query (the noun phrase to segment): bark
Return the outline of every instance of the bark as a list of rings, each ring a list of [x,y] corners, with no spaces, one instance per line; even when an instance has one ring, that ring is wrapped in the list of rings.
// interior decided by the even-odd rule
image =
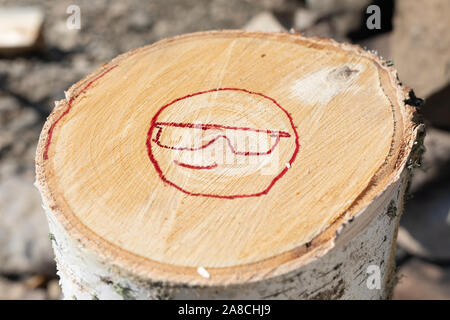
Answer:
[[[55,193],[64,194],[67,190],[53,190],[48,178],[54,171],[48,161],[49,142],[55,124],[67,113],[78,95],[83,94],[88,87],[133,54],[129,53],[113,60],[111,64],[83,81],[69,91],[67,99],[59,103],[44,128],[37,154],[37,186],[41,192],[48,221],[61,284],[65,299],[385,299],[390,298],[395,280],[395,247],[397,232],[412,169],[419,164],[423,141],[422,128],[415,116],[414,95],[407,96],[409,91],[398,83],[395,70],[376,56],[357,47],[321,39],[306,40],[299,35],[284,35],[255,34],[259,37],[299,37],[293,40],[310,41],[309,45],[345,51],[368,59],[376,65],[378,77],[366,77],[364,81],[373,81],[382,88],[390,103],[389,107],[394,115],[392,142],[386,149],[388,154],[368,185],[345,210],[308,242],[276,256],[229,266],[207,269],[200,267],[195,273],[195,267],[156,261],[125,250],[116,244],[111,244],[74,218],[64,201],[56,201]],[[339,83],[358,71],[345,66],[327,74],[327,80]],[[296,86],[296,93],[311,100],[312,105],[320,103],[327,106],[332,96],[326,101],[316,101],[317,97],[309,92],[304,82]],[[321,71],[306,80],[320,87]],[[375,134],[371,131],[364,143],[373,143]],[[128,211],[120,207],[121,216],[129,219]],[[194,230],[198,224],[195,219],[188,231]],[[383,130],[378,130],[379,136],[386,136]],[[169,261],[181,261],[177,255]],[[240,32],[231,32],[233,36],[240,37]],[[204,211],[215,210],[224,203]],[[199,36],[211,35],[215,33],[203,33]],[[197,36],[188,34],[185,39]],[[267,239],[265,233],[259,238]],[[306,225],[313,225],[308,220]]]

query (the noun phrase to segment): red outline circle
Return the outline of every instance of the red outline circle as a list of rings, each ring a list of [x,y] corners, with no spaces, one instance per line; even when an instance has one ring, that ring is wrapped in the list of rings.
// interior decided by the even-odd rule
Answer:
[[[219,198],[229,199],[253,197],[264,195],[268,193],[273,186],[287,171],[294,161],[300,148],[299,137],[291,115],[275,100],[261,93],[253,92],[245,89],[235,88],[217,88],[214,89],[193,93],[174,100],[161,107],[153,117],[147,134],[146,145],[149,158],[161,179],[166,183],[187,194],[194,196],[199,196]],[[158,117],[164,109],[181,100],[206,93],[220,91],[229,91],[241,91],[250,94],[257,95],[269,100],[273,103],[285,113],[289,120],[295,135],[295,144],[296,146],[293,154],[289,162],[289,167],[287,166],[274,178],[266,189],[261,192],[253,194],[246,194],[228,195],[230,196],[198,193],[192,193],[180,187],[166,178],[163,173],[157,161],[154,157],[152,152],[151,141],[152,134],[157,122]]]

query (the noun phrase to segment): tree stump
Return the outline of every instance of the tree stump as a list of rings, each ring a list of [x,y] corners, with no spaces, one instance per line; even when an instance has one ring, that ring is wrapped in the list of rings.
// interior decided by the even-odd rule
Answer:
[[[48,219],[63,292],[66,299],[186,299],[206,298],[377,299],[389,297],[393,281],[395,239],[410,169],[417,160],[417,139],[421,126],[414,121],[414,108],[408,105],[408,90],[399,84],[394,70],[374,54],[354,46],[325,39],[305,38],[298,34],[221,31],[190,34],[164,40],[119,56],[70,88],[64,100],[58,102],[43,128],[37,151],[37,183]]]

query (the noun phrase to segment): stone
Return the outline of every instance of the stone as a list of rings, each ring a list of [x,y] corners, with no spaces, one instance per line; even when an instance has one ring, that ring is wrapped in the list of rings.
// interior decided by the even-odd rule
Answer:
[[[302,29],[302,34],[309,37],[318,37],[335,38],[335,34],[332,25],[331,25],[329,20],[325,20],[327,21],[322,21],[311,26],[303,30]]]
[[[402,266],[398,272],[398,277],[399,281],[394,289],[393,300],[424,300],[439,299],[446,300],[450,299],[450,267],[441,267],[416,259],[412,259]]]
[[[446,86],[442,88],[437,90],[432,94],[426,98],[425,103],[422,109],[422,112],[425,118],[426,119],[435,126],[443,129],[450,130],[450,81]]]
[[[46,291],[43,289],[33,289],[27,286],[25,282],[21,281],[13,281],[3,277],[0,277],[0,300],[42,300],[47,298]]]
[[[47,285],[47,296],[49,300],[57,300],[61,299],[62,295],[61,288],[59,284],[58,280],[54,279],[52,280],[50,280]]]
[[[131,15],[129,23],[129,28],[134,31],[140,32],[149,31],[153,23],[153,20],[151,16],[142,11],[136,11],[131,14]]]
[[[376,51],[378,55],[382,57],[386,60],[391,60],[391,41],[392,33],[383,33],[363,40],[358,43],[361,47]]]
[[[450,182],[423,190],[407,202],[404,213],[401,219],[401,225],[398,236],[398,242],[400,246],[411,254],[437,261],[450,261]]]
[[[268,12],[262,12],[251,19],[243,28],[244,30],[249,31],[272,32],[286,32],[286,30],[275,17],[272,13]]]
[[[322,16],[327,15],[338,13],[345,11],[352,11],[357,12],[355,11],[361,12],[370,4],[371,0],[306,0],[306,4],[308,8],[317,12]]]
[[[299,31],[302,31],[310,27],[315,24],[319,17],[319,14],[316,12],[308,9],[302,8],[300,8],[295,11],[293,19],[293,28]]]
[[[450,178],[450,133],[444,130],[440,130],[429,126],[426,129],[426,134],[424,142],[425,150],[426,150],[422,157],[422,163],[421,167],[415,170],[412,180],[410,192],[414,193],[418,193],[422,188],[426,188],[426,185],[435,181],[443,181]]]
[[[32,182],[18,176],[3,179],[0,183],[0,211],[2,214],[0,221],[0,273],[8,274],[31,273],[36,273],[51,274],[55,272],[54,260],[48,233],[48,228],[44,213],[41,207],[41,200],[38,192],[32,184]]]
[[[423,113],[433,124],[441,127],[450,128],[450,91],[449,87],[450,81],[450,34],[448,30],[448,17],[450,10],[450,1],[446,0],[423,1],[413,0],[397,0],[393,35],[391,44],[392,48],[392,57],[402,82],[414,89],[417,96],[428,100],[423,109]]]

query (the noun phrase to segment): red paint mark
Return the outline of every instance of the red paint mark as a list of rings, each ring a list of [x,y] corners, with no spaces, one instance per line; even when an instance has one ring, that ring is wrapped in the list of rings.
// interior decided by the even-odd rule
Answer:
[[[172,161],[177,165],[183,167],[191,169],[204,170],[208,170],[216,168],[218,165],[217,163],[211,164],[213,165],[203,166],[198,166],[185,163],[180,162],[176,160]]]
[[[244,127],[227,126],[215,124],[204,124],[186,123],[164,122],[157,122],[155,127],[166,126],[181,127],[188,128],[192,128],[205,130],[212,129],[217,129],[222,130],[220,129],[239,130],[248,131],[259,132],[278,135],[282,137],[290,137],[290,134],[287,132],[275,130],[267,130]]]
[[[158,130],[155,140],[159,142],[159,140],[161,133],[161,127],[157,127],[165,124],[174,126],[198,128],[205,130],[210,128],[223,129],[233,129],[238,130],[240,129],[262,131],[263,132],[277,134],[278,140],[282,137],[286,137],[286,132],[281,131],[261,130],[248,128],[230,127],[212,124],[169,123],[157,122],[157,119],[163,110],[177,102],[188,98],[207,93],[222,91],[238,91],[262,97],[269,100],[285,113],[289,120],[293,131],[295,134],[295,148],[293,154],[288,162],[290,168],[295,159],[300,147],[298,134],[291,115],[275,100],[261,93],[253,92],[245,89],[235,88],[218,88],[190,94],[174,100],[161,107],[153,117],[147,135],[146,144],[149,158],[158,174],[164,182],[189,195],[194,196],[215,197],[213,198],[231,199],[253,197],[259,196],[267,194],[274,185],[289,169],[287,166],[274,178],[266,189],[260,192],[252,194],[224,195],[219,195],[199,193],[193,193],[186,190],[170,181],[166,178],[153,154],[152,150],[151,141],[155,142],[152,138],[153,132],[156,127]],[[210,141],[204,146],[202,148],[206,147],[212,143],[220,137],[227,137],[222,135]]]
[[[222,138],[226,140],[228,145],[232,152],[237,155],[252,156],[266,155],[271,154],[278,144],[280,140],[280,137],[290,137],[289,133],[281,131],[261,130],[246,128],[240,129],[246,131],[250,130],[260,132],[265,132],[270,133],[271,136],[277,138],[274,144],[267,152],[246,152],[236,151],[230,139],[225,135],[219,135],[209,141],[205,144],[201,146],[196,148],[184,147],[175,147],[162,144],[159,140],[161,135],[162,128],[158,127],[160,124],[159,122],[157,126],[159,130],[157,133],[156,138],[151,141],[155,142],[160,147],[172,150],[185,151],[196,151],[204,149],[213,144],[218,140]],[[190,128],[196,128],[196,124],[182,124]],[[233,130],[239,130],[240,128],[234,126]],[[217,125],[209,125],[215,127],[219,125]],[[200,125],[203,126],[210,126],[208,125]],[[202,128],[204,130],[208,130],[203,128]]]
[[[116,65],[115,65],[106,70],[100,74],[88,83],[87,84],[77,95],[70,98],[67,108],[60,116],[51,126],[48,132],[48,136],[45,149],[44,151],[43,158],[44,160],[48,160],[48,152],[49,148],[52,138],[54,129],[57,124],[63,117],[69,113],[72,107],[73,102],[82,94],[86,92],[89,87],[95,82],[112,70],[118,66]]]

